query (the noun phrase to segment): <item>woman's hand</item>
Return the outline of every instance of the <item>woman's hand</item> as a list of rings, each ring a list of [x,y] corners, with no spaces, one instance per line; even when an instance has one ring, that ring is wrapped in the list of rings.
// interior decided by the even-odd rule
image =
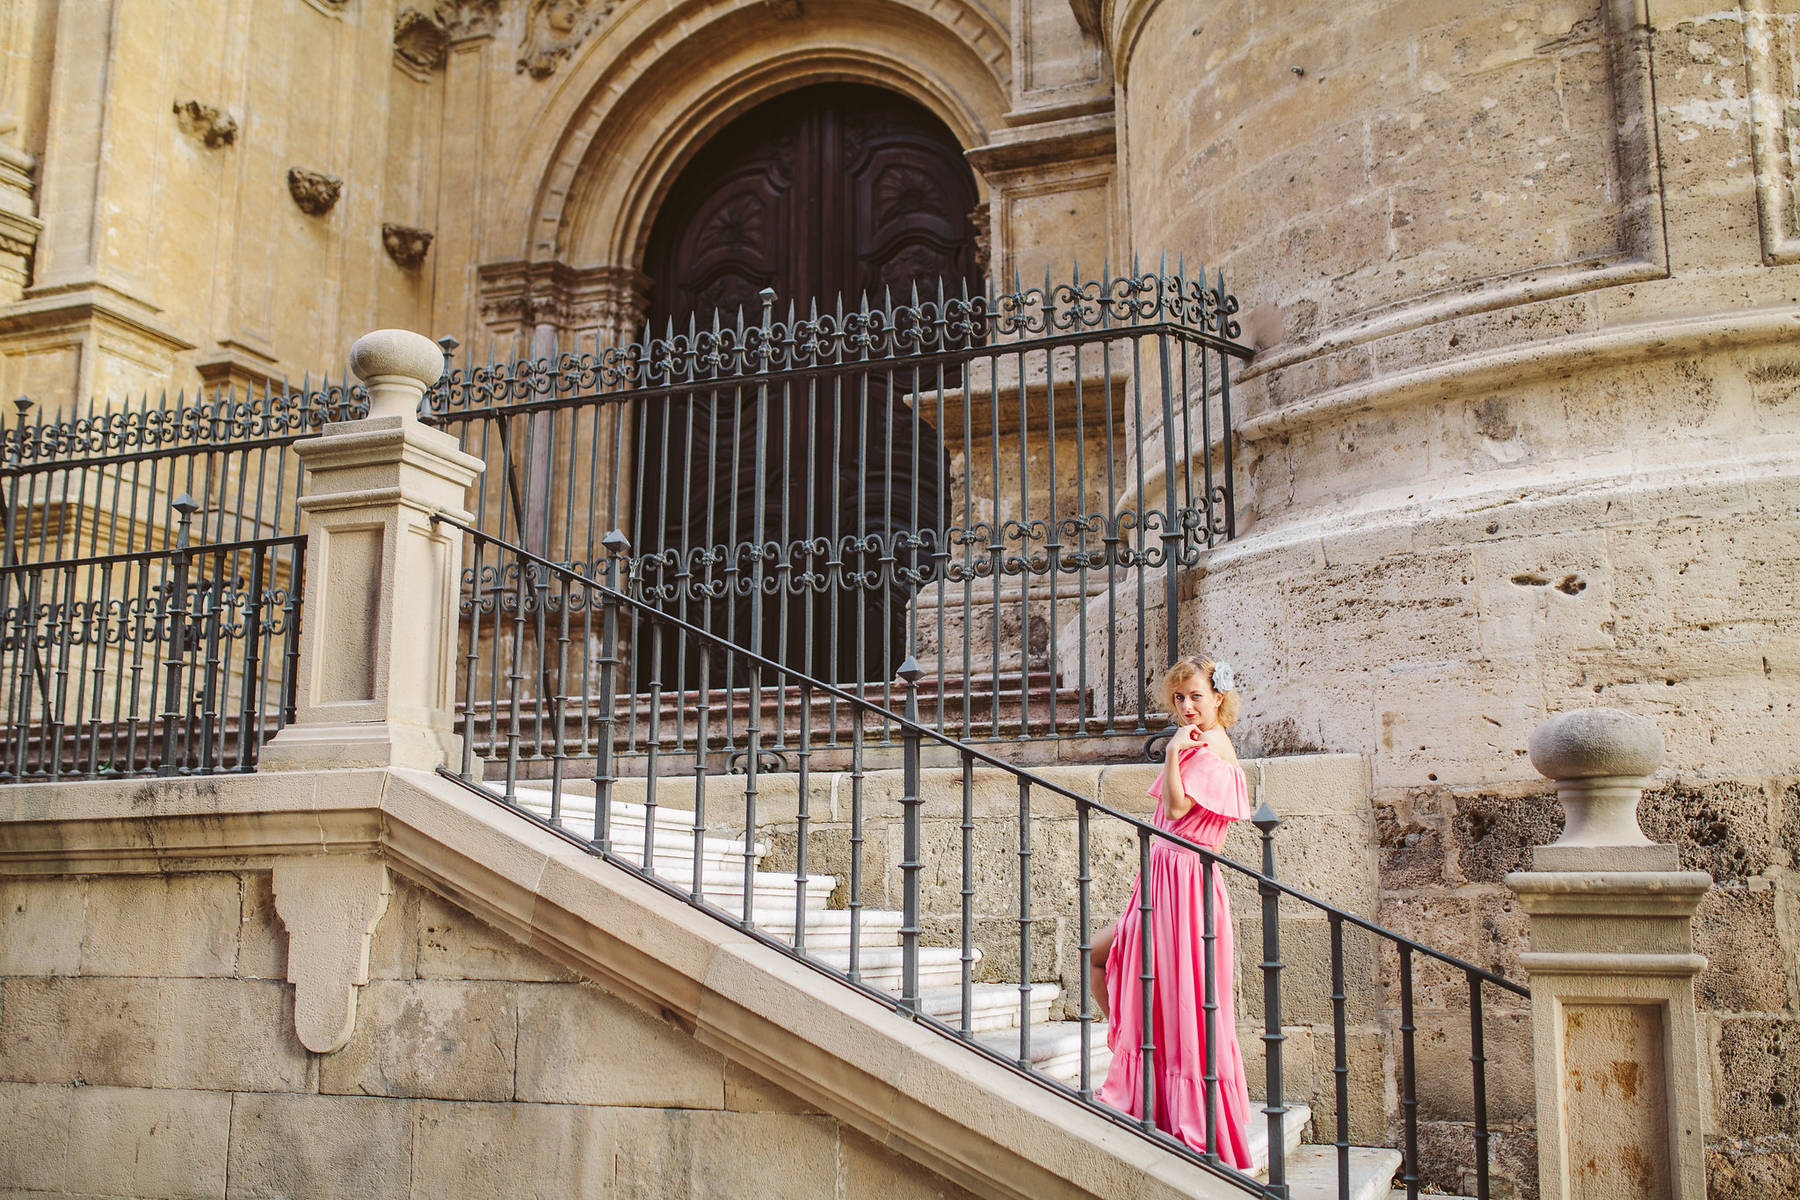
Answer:
[[[1182,725],[1177,728],[1169,743],[1167,754],[1172,757],[1182,751],[1199,747],[1205,744],[1200,727],[1196,725]]]

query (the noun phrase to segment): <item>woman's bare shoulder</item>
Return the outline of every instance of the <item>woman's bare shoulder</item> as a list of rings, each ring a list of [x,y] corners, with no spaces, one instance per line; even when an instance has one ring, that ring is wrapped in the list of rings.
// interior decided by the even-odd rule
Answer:
[[[1238,757],[1227,732],[1222,729],[1204,730],[1201,735],[1203,742],[1212,752],[1225,761],[1234,764],[1238,763]]]

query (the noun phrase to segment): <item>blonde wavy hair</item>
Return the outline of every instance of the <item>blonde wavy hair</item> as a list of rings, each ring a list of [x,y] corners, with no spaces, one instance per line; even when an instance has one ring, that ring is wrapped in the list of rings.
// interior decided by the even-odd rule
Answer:
[[[1241,711],[1241,694],[1238,688],[1220,692],[1213,688],[1212,678],[1216,660],[1205,655],[1190,655],[1179,658],[1164,672],[1159,687],[1158,696],[1167,712],[1174,714],[1173,693],[1177,685],[1197,676],[1220,697],[1218,717],[1221,725],[1226,728],[1235,726]]]

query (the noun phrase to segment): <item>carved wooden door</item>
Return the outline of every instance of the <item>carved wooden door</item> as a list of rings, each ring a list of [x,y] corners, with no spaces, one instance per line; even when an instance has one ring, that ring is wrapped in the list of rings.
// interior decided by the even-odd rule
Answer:
[[[901,400],[915,384],[910,371],[787,377],[765,393],[738,386],[646,400],[638,410],[639,498],[636,542],[647,551],[662,551],[666,599],[732,638],[814,675],[840,680],[887,678],[909,648],[899,621],[918,582],[905,581],[919,553],[908,533],[942,526],[944,466],[940,440]],[[935,117],[906,99],[873,87],[835,84],[802,88],[754,109],[721,132],[689,163],[663,204],[646,251],[654,335],[713,322],[762,321],[762,288],[776,291],[776,319],[860,303],[906,302],[912,290],[976,288],[972,212],[977,200],[974,179],[953,136]],[[781,585],[756,597],[708,603],[697,593],[735,584],[750,570],[780,573]],[[665,665],[692,684],[696,670],[691,659]]]

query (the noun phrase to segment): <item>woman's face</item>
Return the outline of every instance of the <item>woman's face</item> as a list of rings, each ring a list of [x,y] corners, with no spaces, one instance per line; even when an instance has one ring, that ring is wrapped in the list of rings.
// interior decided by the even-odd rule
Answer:
[[[1207,728],[1217,724],[1220,697],[1197,672],[1176,681],[1171,690],[1173,715],[1177,723],[1183,725],[1196,725]]]

